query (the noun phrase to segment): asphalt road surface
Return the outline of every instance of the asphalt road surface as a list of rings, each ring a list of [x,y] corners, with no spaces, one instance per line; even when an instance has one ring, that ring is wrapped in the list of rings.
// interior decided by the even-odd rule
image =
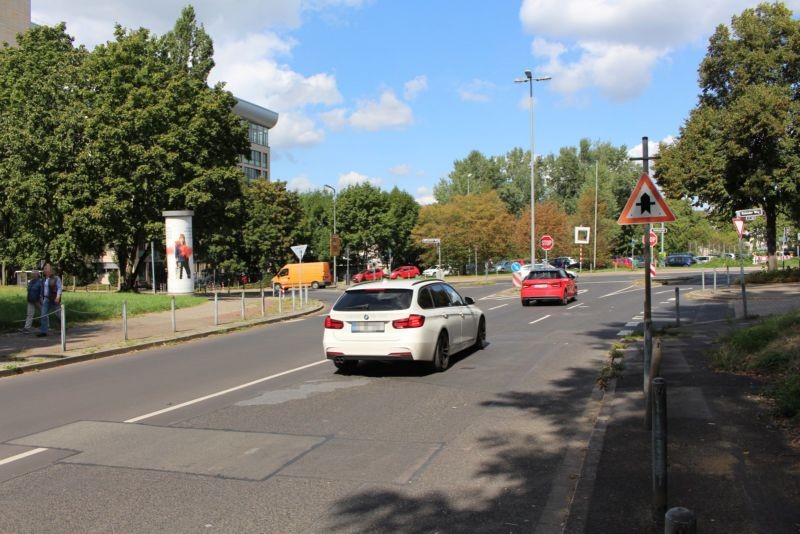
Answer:
[[[340,374],[321,354],[322,314],[163,348],[102,359],[0,380],[0,532],[485,532],[554,532],[564,519],[599,405],[594,382],[614,340],[642,326],[643,291],[640,273],[579,277],[579,299],[566,306],[546,304],[523,308],[505,284],[457,287],[462,294],[474,297],[487,316],[487,347],[456,355],[446,373],[432,373],[421,365],[365,362],[351,375]],[[654,324],[674,321],[674,287],[654,285],[652,295]],[[682,300],[681,319],[698,320],[699,305]],[[331,303],[337,293],[319,289],[314,296]]]

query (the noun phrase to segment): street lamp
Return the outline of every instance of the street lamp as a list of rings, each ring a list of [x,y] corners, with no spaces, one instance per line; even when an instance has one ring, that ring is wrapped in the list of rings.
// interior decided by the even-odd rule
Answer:
[[[333,192],[333,235],[336,236],[336,199],[337,195],[336,193],[336,189],[332,186],[325,184],[323,188],[330,188]],[[338,287],[337,268],[337,256],[333,256],[334,264],[334,285]]]
[[[533,78],[531,70],[524,70],[525,78],[518,78],[513,81],[516,83],[529,83],[530,125],[530,132],[531,174],[530,178],[531,186],[531,197],[530,201],[531,205],[531,263],[535,264],[535,194],[534,170],[535,166],[534,145],[534,123],[533,116],[534,108],[532,87],[533,89],[533,82],[547,81],[552,77],[545,77]]]

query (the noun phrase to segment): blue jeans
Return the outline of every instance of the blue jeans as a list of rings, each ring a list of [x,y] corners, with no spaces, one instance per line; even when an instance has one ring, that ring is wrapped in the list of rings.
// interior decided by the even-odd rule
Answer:
[[[60,304],[51,301],[47,298],[45,298],[42,305],[42,316],[40,324],[40,333],[47,334],[49,326],[49,316],[48,314],[55,311],[56,312],[60,311]],[[60,314],[56,313],[54,315],[58,317],[60,322]]]

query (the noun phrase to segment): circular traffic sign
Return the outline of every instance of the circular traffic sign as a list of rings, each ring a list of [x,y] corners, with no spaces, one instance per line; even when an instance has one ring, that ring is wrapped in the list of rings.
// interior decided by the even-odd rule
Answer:
[[[521,265],[517,262],[513,262],[511,266],[511,268],[513,272],[517,272],[521,270]]]
[[[547,251],[551,250],[554,246],[554,242],[553,238],[549,235],[543,235],[540,240],[540,245],[542,249],[542,250]]]

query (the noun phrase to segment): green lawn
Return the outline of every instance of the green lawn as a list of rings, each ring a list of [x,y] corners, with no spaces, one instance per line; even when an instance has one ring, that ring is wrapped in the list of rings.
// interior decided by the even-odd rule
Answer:
[[[169,310],[172,296],[161,295],[126,293],[113,293],[64,292],[62,299],[67,315],[67,322],[83,322],[118,318],[122,316],[122,303],[127,300],[129,316],[153,312]],[[22,327],[26,312],[26,291],[15,287],[0,287],[0,329],[5,331]],[[208,300],[203,297],[188,295],[186,296],[176,296],[176,308],[182,308],[199,305]]]

